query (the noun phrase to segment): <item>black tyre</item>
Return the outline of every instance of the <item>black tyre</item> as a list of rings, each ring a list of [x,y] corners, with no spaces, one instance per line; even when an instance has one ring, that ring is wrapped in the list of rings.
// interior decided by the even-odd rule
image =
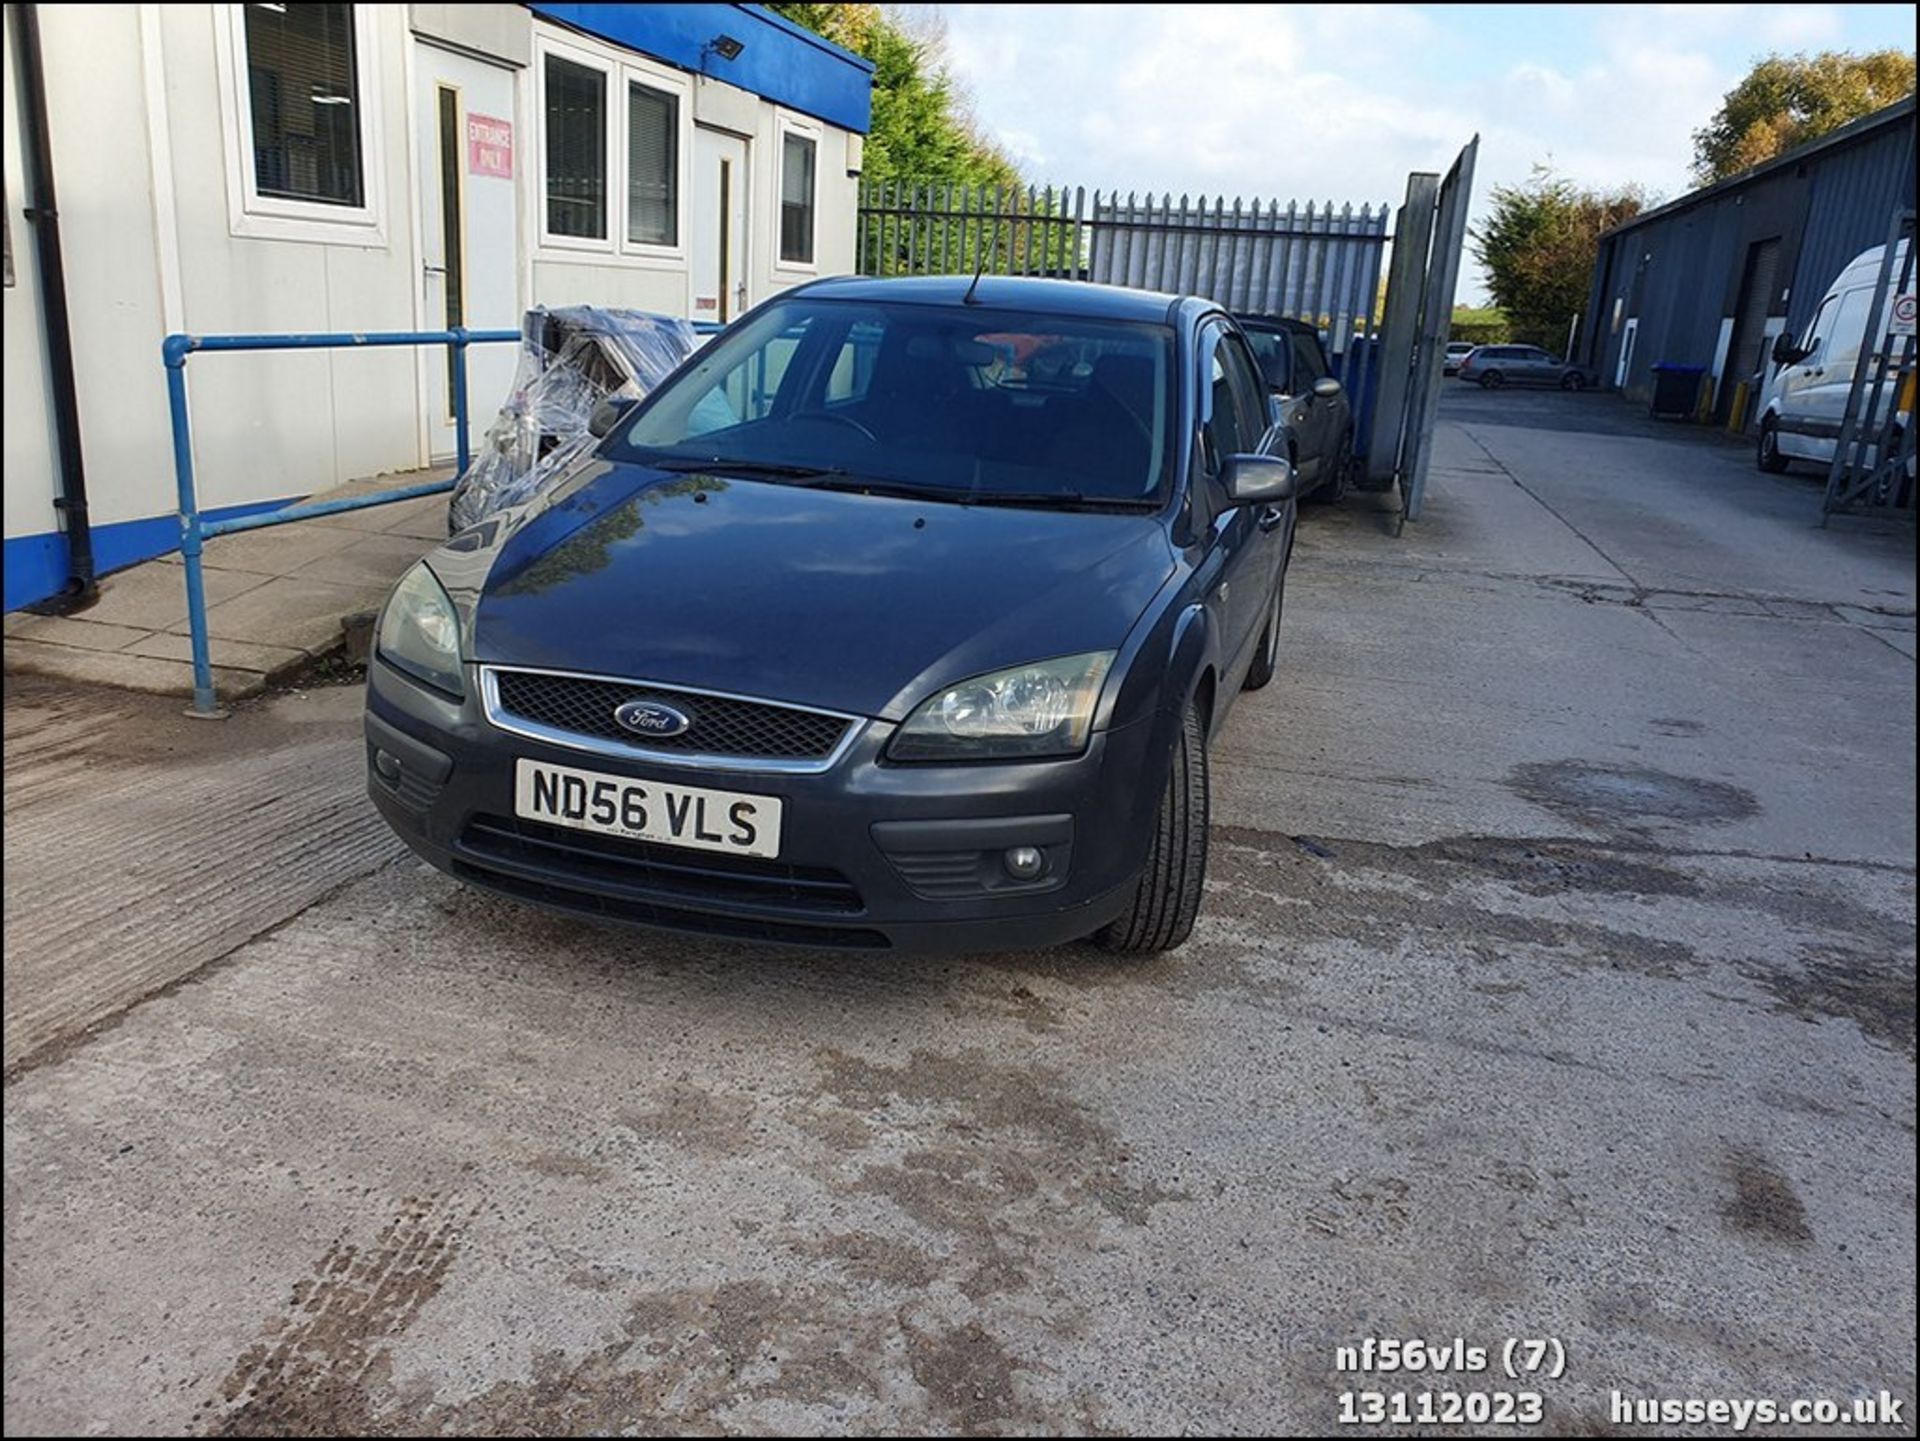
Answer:
[[[1189,937],[1200,907],[1207,856],[1209,809],[1209,778],[1205,723],[1197,707],[1188,704],[1166,788],[1158,809],[1150,851],[1127,910],[1095,935],[1096,942],[1109,951],[1130,954],[1154,954],[1177,947]]]
[[[1584,378],[1577,372],[1567,372],[1561,382],[1561,388],[1566,391],[1577,392],[1583,389],[1585,384]]]
[[[1756,460],[1757,466],[1762,472],[1779,473],[1788,470],[1789,458],[1779,448],[1777,426],[1773,416],[1768,416],[1762,422],[1757,443]]]
[[[1285,572],[1283,568],[1269,609],[1267,623],[1259,642],[1256,656],[1243,682],[1243,690],[1252,691],[1261,689],[1270,682],[1277,668],[1280,632],[1283,619],[1284,607]]]
[[[1496,371],[1490,371],[1480,377],[1479,382],[1484,389],[1497,389],[1505,385],[1505,378],[1502,372]]]
[[[1315,499],[1321,503],[1330,504],[1340,501],[1345,495],[1348,489],[1352,464],[1352,436],[1350,432],[1342,436],[1331,462],[1331,470],[1315,494]]]

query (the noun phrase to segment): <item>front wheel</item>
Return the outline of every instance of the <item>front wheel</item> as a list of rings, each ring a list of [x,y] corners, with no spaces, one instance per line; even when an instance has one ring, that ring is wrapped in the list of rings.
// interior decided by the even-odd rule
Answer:
[[[1501,372],[1491,371],[1481,377],[1479,382],[1483,388],[1488,390],[1500,388],[1505,384],[1505,377]]]
[[[1562,389],[1571,392],[1577,392],[1583,389],[1585,382],[1583,377],[1576,372],[1569,372],[1563,378],[1561,384]]]
[[[1200,907],[1207,856],[1209,812],[1209,779],[1205,724],[1199,710],[1190,702],[1185,712],[1166,788],[1157,811],[1148,857],[1126,912],[1096,933],[1095,941],[1110,952],[1153,955],[1177,947],[1189,937]]]
[[[1789,460],[1779,448],[1777,426],[1773,416],[1768,416],[1763,421],[1760,429],[1756,459],[1758,468],[1763,472],[1780,473],[1788,469]]]

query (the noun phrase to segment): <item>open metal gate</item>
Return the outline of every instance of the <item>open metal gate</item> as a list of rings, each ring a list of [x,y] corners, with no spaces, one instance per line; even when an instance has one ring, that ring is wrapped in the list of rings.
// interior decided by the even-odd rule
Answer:
[[[1414,313],[1412,345],[1405,372],[1407,399],[1399,428],[1394,476],[1399,482],[1402,498],[1401,521],[1418,519],[1423,506],[1437,405],[1442,384],[1445,347],[1451,333],[1452,313],[1465,237],[1479,139],[1477,135],[1465,146],[1438,187],[1429,228],[1412,217],[1413,185],[1396,232],[1396,260],[1404,246],[1409,269],[1418,268],[1418,287],[1409,282],[1397,294],[1390,285],[1387,301],[1387,341],[1383,356],[1397,360],[1399,353],[1393,344],[1397,308],[1402,304]],[[1391,431],[1381,431],[1384,403],[1375,410],[1369,465],[1381,464],[1394,439]],[[1400,372],[1382,369],[1380,385],[1383,399]]]
[[[1902,514],[1911,521],[1915,513],[1915,378],[1916,372],[1914,211],[1894,214],[1865,322],[1823,502],[1823,517],[1838,513]]]
[[[1315,324],[1354,400],[1361,489],[1402,488],[1402,518],[1417,517],[1466,222],[1477,137],[1461,152],[1448,176],[1414,175],[1390,237],[1387,207],[1235,200],[1091,192],[1082,187],[973,187],[869,182],[862,187],[855,255],[862,275],[1009,274],[1062,277],[1208,297],[1238,313],[1298,318]],[[1381,271],[1391,245],[1392,263],[1382,323],[1378,306]]]

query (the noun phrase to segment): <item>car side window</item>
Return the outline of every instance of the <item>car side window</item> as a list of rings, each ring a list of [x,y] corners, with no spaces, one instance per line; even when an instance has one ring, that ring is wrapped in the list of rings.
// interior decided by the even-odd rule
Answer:
[[[1262,329],[1247,329],[1243,333],[1253,353],[1265,387],[1286,394],[1294,393],[1291,378],[1292,364],[1292,348],[1285,334]]]
[[[1829,336],[1837,297],[1830,294],[1822,300],[1807,328],[1800,348],[1806,352],[1809,359],[1824,343]]]
[[[1204,365],[1203,376],[1201,432],[1208,471],[1218,476],[1226,458],[1243,450],[1240,413],[1235,400],[1233,383],[1230,378],[1223,332],[1216,326],[1205,332],[1203,341]]]
[[[851,325],[828,376],[824,398],[826,405],[837,405],[865,399],[871,383],[875,361],[885,328],[878,320],[860,320]]]
[[[1218,478],[1228,457],[1257,450],[1269,427],[1266,391],[1258,366],[1243,340],[1223,325],[1211,324],[1202,331],[1201,352],[1204,357],[1201,434],[1207,471]]]
[[[1220,351],[1225,363],[1236,412],[1242,452],[1257,450],[1270,426],[1266,387],[1261,379],[1258,365],[1242,336],[1222,333],[1224,342]]]
[[[1314,383],[1330,374],[1318,337],[1305,332],[1294,332],[1291,337],[1296,360],[1295,374],[1297,390],[1303,392],[1311,388]]]
[[[689,434],[704,434],[763,419],[771,413],[793,357],[805,337],[810,322],[804,320],[771,339],[764,348],[752,352],[715,379],[691,410]]]

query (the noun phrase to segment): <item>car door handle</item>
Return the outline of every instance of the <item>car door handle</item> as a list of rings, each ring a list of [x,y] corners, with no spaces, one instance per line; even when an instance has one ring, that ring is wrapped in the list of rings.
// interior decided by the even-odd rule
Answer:
[[[1262,509],[1257,520],[1258,529],[1263,532],[1269,532],[1277,528],[1284,522],[1285,512],[1283,508],[1275,506],[1270,506]]]

